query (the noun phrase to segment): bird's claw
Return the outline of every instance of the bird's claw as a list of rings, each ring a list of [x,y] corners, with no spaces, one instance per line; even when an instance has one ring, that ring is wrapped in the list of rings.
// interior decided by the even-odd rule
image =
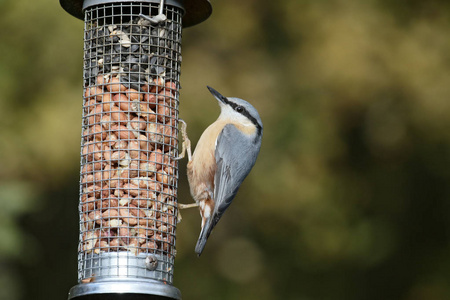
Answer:
[[[179,210],[184,209],[196,207],[200,206],[199,205],[198,203],[184,204],[182,204],[178,203],[178,206]],[[177,223],[180,223],[182,219],[181,213],[182,212],[178,211],[177,219]]]
[[[181,124],[181,129],[180,129],[183,141],[182,144],[182,149],[179,156],[174,158],[175,161],[180,160],[184,158],[185,156],[186,151],[187,151],[188,157],[188,161],[191,161],[191,156],[192,158],[191,151],[191,143],[189,137],[188,139],[186,128],[187,130],[187,125],[185,121],[181,119],[179,119],[179,121]]]

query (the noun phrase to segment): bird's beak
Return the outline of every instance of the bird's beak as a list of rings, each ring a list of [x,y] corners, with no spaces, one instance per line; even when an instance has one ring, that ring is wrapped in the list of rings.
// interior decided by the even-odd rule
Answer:
[[[222,95],[217,91],[209,86],[207,86],[207,87],[212,95],[220,102],[218,103],[224,104],[224,105],[228,103],[228,99]]]

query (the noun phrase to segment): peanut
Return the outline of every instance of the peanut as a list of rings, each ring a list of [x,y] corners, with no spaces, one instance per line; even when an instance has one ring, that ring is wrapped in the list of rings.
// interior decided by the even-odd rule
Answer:
[[[133,198],[130,203],[135,206],[136,206],[140,208],[150,208],[153,202],[147,199],[141,198]]]
[[[82,176],[82,178],[81,183],[83,187],[87,187],[94,184],[94,176],[90,174]]]
[[[104,240],[100,240],[99,242],[98,240],[95,246],[94,253],[98,254],[102,251],[106,251],[109,247],[109,246],[108,242]],[[92,277],[88,279],[92,279],[94,277]],[[88,281],[91,282],[93,281]]]
[[[176,84],[174,82],[170,81],[169,81],[165,83],[165,90],[167,90],[174,93],[178,90]]]
[[[126,126],[122,125],[112,125],[111,128],[114,132],[114,133],[118,138],[127,140],[130,139],[134,139],[135,137],[135,136],[132,131],[129,130]]]
[[[107,221],[106,221],[103,226],[105,227],[112,228],[116,228],[122,225],[123,223],[124,222],[120,219],[111,219]]]
[[[151,153],[149,158],[150,162],[152,162],[156,163],[156,166],[157,170],[163,169],[162,168],[162,164],[164,161],[165,160],[161,150],[157,149],[156,151],[152,152]]]
[[[131,160],[129,167],[129,177],[132,178],[137,177],[139,174],[139,161],[137,160]]]
[[[141,86],[141,90],[146,93],[147,93],[151,90],[152,86],[153,85],[151,85],[147,83],[148,84],[145,84]]]
[[[125,195],[121,197],[119,201],[119,205],[121,206],[125,206],[131,203],[134,199],[134,198],[127,196],[129,195]]]
[[[106,93],[107,94],[103,94],[101,98],[97,98],[97,100],[102,102],[103,113],[104,112],[109,112],[111,107],[113,104],[112,99],[110,94]]]
[[[123,186],[123,180],[119,178],[117,174],[109,180],[109,187],[112,188],[118,188]]]
[[[154,85],[151,90],[152,91],[157,92],[161,91],[164,87],[165,86],[165,82],[163,78],[162,77],[158,77],[153,80]]]
[[[156,173],[156,177],[157,181],[158,181],[166,185],[169,183],[169,177],[165,171],[161,171]]]
[[[149,122],[155,122],[156,120],[156,115],[154,111],[153,111],[148,103],[144,102],[139,103],[135,102],[133,102],[131,106],[132,106],[132,110],[136,112],[138,116],[140,116],[142,117]]]
[[[100,122],[101,126],[106,130],[109,130],[110,128],[110,126],[112,122],[110,115],[105,114],[101,116]]]
[[[89,127],[88,135],[93,136],[95,141],[101,141],[105,139],[107,135],[107,132],[103,130],[102,126],[100,125],[94,125]]]
[[[94,173],[94,177],[96,181],[107,181],[110,177],[111,173],[109,169],[110,167],[110,165],[107,165],[108,169],[107,170],[105,166],[105,170],[96,172]]]
[[[163,123],[170,120],[171,117],[174,117],[174,113],[172,108],[164,103],[162,103],[158,102],[157,109],[157,118],[159,121]]]
[[[159,93],[157,98],[158,102],[161,102],[166,105],[173,105],[173,103],[172,99],[174,98],[172,93],[170,90],[166,89]]]
[[[135,101],[142,101],[143,97],[143,95],[137,91],[133,89],[129,88],[131,89],[126,90],[125,93],[130,100]]]
[[[83,166],[82,169],[81,173],[90,173],[94,171],[95,170],[101,170],[103,165],[102,163],[98,162],[91,162],[93,163],[88,163]]]
[[[93,87],[86,88],[84,94],[85,99],[90,99],[88,100],[94,99],[99,100],[100,102],[103,91],[102,89],[98,87],[92,86]]]
[[[94,221],[98,224],[102,223],[101,222],[102,215],[100,211],[92,211],[88,213],[88,216],[89,220]]]
[[[125,159],[127,156],[127,152],[123,150],[120,150],[112,152],[110,159],[113,161],[117,161]]]
[[[128,182],[130,177],[131,177],[130,170],[128,169],[120,169],[118,172],[119,176],[123,181],[124,182]]]
[[[142,245],[141,244],[141,248],[146,249],[146,251],[151,250],[158,250],[159,248],[156,243],[155,241],[151,241],[147,242]]]
[[[104,238],[108,238],[115,237],[116,235],[115,231],[112,229],[102,229],[101,228],[99,237]]]
[[[106,85],[106,89],[111,92],[115,93],[120,92],[122,91],[123,93],[126,89],[126,87],[120,83],[120,79],[119,79],[116,77],[112,77],[110,80],[109,84]]]
[[[137,220],[136,216],[132,215],[131,211],[129,209],[125,208],[121,208],[120,210],[119,208],[119,213],[122,218],[122,220],[126,223],[130,225],[136,225],[138,224],[138,220]]]
[[[138,186],[142,189],[147,189],[155,191],[159,191],[160,189],[160,185],[156,182],[155,182],[154,178],[148,177],[139,177],[131,180],[131,183],[136,186]]]
[[[156,164],[152,162],[144,162],[139,165],[140,173],[148,177],[152,176],[156,170]]]
[[[102,156],[100,145],[99,143],[91,142],[87,142],[89,143],[85,143],[82,149],[82,155],[88,162],[97,161],[101,160]]]
[[[112,99],[119,108],[123,111],[131,111],[131,104],[127,96],[123,94],[115,94]]]
[[[117,210],[109,209],[108,209],[102,213],[102,218],[105,219],[113,218],[118,216],[119,215]]]
[[[111,190],[106,183],[101,189],[101,198],[104,199],[109,198],[111,194]]]
[[[88,100],[84,103],[85,113],[87,114],[91,113],[93,109],[94,109],[97,104],[97,101],[94,99],[90,99],[92,100]]]
[[[149,103],[149,105],[153,110],[156,106],[158,97],[154,94],[148,93],[147,92],[144,96],[143,100]]]
[[[171,126],[172,125],[160,125],[160,130],[159,130],[162,134],[164,139],[164,143],[172,146],[176,146],[177,140],[177,132],[176,128]]]
[[[112,105],[110,111],[111,109],[111,118],[112,120],[121,124],[124,125],[126,124],[128,120],[127,116],[124,112],[120,110],[120,108],[114,105]]]
[[[119,247],[119,239],[117,238],[112,239],[109,243],[110,247]]]
[[[114,190],[114,196],[119,197],[123,197],[124,195],[124,191],[121,189],[118,189]]]
[[[155,144],[156,145],[164,142],[164,137],[160,134],[159,129],[159,124],[151,123],[149,123],[147,127],[148,140],[146,141],[153,149]],[[140,148],[144,149],[143,147]]]
[[[124,140],[116,140],[116,141],[113,145],[112,143],[112,148],[118,150],[126,150],[128,147],[128,142]]]
[[[103,209],[116,208],[119,206],[118,199],[112,196],[108,198],[110,199],[100,200],[99,199],[98,209]],[[104,197],[107,198],[109,197]]]
[[[139,189],[139,187],[132,183],[128,183],[130,184],[124,184],[123,187],[125,191],[126,192],[130,195],[134,197],[136,197],[140,195],[142,191],[142,190]]]
[[[91,125],[101,121],[103,109],[102,105],[99,104],[94,106],[94,109],[89,112],[86,117],[88,118],[88,124]]]
[[[102,86],[107,83],[109,83],[110,77],[109,75],[99,75],[98,77],[97,75],[96,81],[96,85]]]
[[[91,197],[89,198],[88,198],[84,201],[82,201],[82,211],[85,212],[94,210],[95,206],[96,197]]]
[[[165,165],[164,171],[168,174],[170,175],[174,175],[175,173],[175,166],[174,168],[175,163],[174,161],[172,162],[170,162],[169,165]]]
[[[150,142],[148,138],[144,135],[140,134],[138,138],[140,144],[140,148],[145,151],[150,151],[154,149],[154,143]]]
[[[137,130],[143,131],[146,127],[146,121],[143,119],[139,117],[135,117],[131,120],[130,124],[132,128],[132,129]]]
[[[128,147],[129,145],[129,154],[132,159],[138,159],[140,155],[140,145],[138,141],[130,141]]]
[[[95,184],[96,185],[92,185],[83,189],[83,193],[87,195],[89,197],[99,197],[100,195],[101,187],[99,185]]]
[[[121,226],[120,228],[119,226],[118,233],[119,237],[125,237],[125,238],[130,236],[131,235],[130,232],[129,227],[125,226]]]

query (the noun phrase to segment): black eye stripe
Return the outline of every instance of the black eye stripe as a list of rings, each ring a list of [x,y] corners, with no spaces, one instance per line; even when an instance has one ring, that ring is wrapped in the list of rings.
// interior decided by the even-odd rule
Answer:
[[[245,116],[255,125],[255,126],[257,130],[257,133],[254,139],[254,143],[261,139],[260,138],[262,134],[262,127],[254,117],[250,115],[250,113],[243,107],[242,106],[243,110],[238,112]],[[229,99],[225,97],[212,88],[208,86],[207,87],[209,90],[214,96],[225,104],[230,105],[233,110],[236,110],[237,104],[228,100]]]
[[[256,126],[257,130],[257,134],[258,136],[261,135],[262,129],[262,128],[254,117],[250,115],[250,114],[243,106],[239,106],[243,109],[241,111],[237,111],[236,109],[239,105],[235,103],[230,101],[227,98],[223,97],[225,98],[225,102],[230,105],[233,109],[234,110],[245,116]]]

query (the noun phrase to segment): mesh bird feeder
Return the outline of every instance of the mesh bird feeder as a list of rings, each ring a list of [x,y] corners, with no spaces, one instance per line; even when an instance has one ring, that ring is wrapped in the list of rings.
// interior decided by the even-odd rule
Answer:
[[[81,149],[80,196],[79,210],[80,218],[80,230],[78,256],[78,284],[69,291],[69,298],[122,298],[127,295],[149,299],[181,299],[180,291],[173,286],[174,259],[176,255],[175,238],[177,219],[177,195],[178,165],[174,158],[178,156],[178,115],[182,28],[200,23],[211,15],[211,6],[208,0],[148,0],[142,1],[120,0],[60,0],[62,7],[74,16],[84,20],[84,66],[83,82],[84,86]]]

